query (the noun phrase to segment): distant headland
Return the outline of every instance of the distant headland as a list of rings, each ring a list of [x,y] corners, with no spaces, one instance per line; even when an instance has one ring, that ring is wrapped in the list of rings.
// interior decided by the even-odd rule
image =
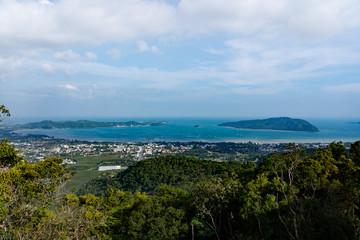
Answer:
[[[301,119],[295,119],[287,117],[278,117],[274,118],[251,120],[245,120],[234,122],[227,122],[219,124],[218,126],[224,126],[243,129],[266,130],[272,130],[295,131],[300,131],[315,132],[319,131],[318,128],[306,121]]]
[[[139,122],[135,121],[115,122],[100,122],[84,120],[72,121],[57,121],[46,120],[39,122],[35,122],[24,124],[14,126],[15,129],[77,129],[100,128],[123,127],[129,127],[152,126],[164,126],[168,123],[161,121],[153,121]]]

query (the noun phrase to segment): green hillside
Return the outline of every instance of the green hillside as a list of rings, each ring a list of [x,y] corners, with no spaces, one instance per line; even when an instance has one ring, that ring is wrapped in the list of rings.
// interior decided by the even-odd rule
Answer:
[[[84,120],[72,121],[57,121],[45,120],[40,122],[35,122],[19,125],[17,125],[13,128],[18,129],[57,129],[74,128],[78,129],[87,128],[94,128],[121,127],[144,126],[162,126],[167,124],[164,122],[153,121],[149,122],[138,122],[134,121],[116,122],[100,122]]]
[[[153,191],[162,184],[166,184],[182,188],[188,190],[196,183],[208,177],[220,176],[227,172],[231,172],[238,171],[242,168],[243,164],[232,162],[224,162],[206,161],[193,158],[169,156],[164,157],[154,158],[144,160],[131,166],[126,170],[119,173],[114,178],[101,178],[92,180],[79,190],[80,195],[81,194],[91,193],[97,195],[104,195],[107,188],[112,187],[127,191],[151,192]]]
[[[145,240],[170,239],[174,240],[197,239],[207,240],[226,239],[359,239],[360,219],[359,207],[360,151],[360,141],[353,143],[348,151],[342,143],[332,143],[328,146],[307,154],[301,146],[293,144],[286,144],[282,151],[273,153],[256,166],[254,163],[212,162],[183,157],[169,157],[148,159],[137,163],[105,182],[98,182],[103,189],[114,186],[120,189],[109,188],[103,196],[69,194],[65,196],[59,196],[59,188],[74,175],[66,166],[62,165],[62,159],[54,158],[32,163],[23,160],[14,147],[5,139],[0,142],[0,239],[112,239]],[[93,184],[88,184],[96,193],[100,193],[102,189]],[[88,169],[87,164],[78,167]]]
[[[320,131],[315,126],[304,120],[300,119],[296,119],[285,117],[280,117],[276,118],[271,118],[260,120],[245,120],[234,122],[228,122],[219,124],[218,126],[224,126],[243,129],[250,129],[269,130],[273,130],[296,131],[304,131],[313,132]]]

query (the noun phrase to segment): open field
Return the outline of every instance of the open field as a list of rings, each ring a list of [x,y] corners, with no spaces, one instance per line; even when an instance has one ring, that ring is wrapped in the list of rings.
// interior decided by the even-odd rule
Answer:
[[[85,184],[91,180],[96,178],[100,176],[108,176],[114,173],[116,173],[120,170],[107,171],[99,172],[98,169],[99,166],[108,165],[115,165],[128,166],[136,162],[135,161],[121,158],[120,155],[114,154],[109,155],[99,156],[82,156],[72,157],[72,159],[78,163],[68,166],[75,171],[76,171],[75,175],[71,178],[69,182],[67,182],[61,190],[61,193],[70,193],[75,188],[75,192],[81,188]]]

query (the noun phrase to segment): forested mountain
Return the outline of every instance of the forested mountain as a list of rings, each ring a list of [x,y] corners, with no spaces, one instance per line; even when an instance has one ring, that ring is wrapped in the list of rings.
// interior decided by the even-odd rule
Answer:
[[[149,122],[138,122],[134,121],[116,122],[101,122],[84,120],[72,121],[57,121],[46,120],[39,122],[35,122],[18,125],[13,126],[13,128],[18,129],[58,129],[73,128],[77,129],[88,128],[99,128],[118,127],[122,127],[143,126],[161,126],[166,125],[166,122],[153,121]]]
[[[71,177],[71,172],[61,164],[61,159],[46,159],[35,164],[24,161],[6,139],[0,143],[0,236],[4,239],[172,239],[331,239],[359,239],[360,214],[358,210],[360,198],[360,141],[352,143],[349,154],[342,143],[332,143],[329,147],[317,150],[309,155],[298,145],[292,144],[286,145],[283,150],[268,157],[257,166],[252,163],[242,164],[238,163],[201,161],[193,158],[177,157],[156,158],[142,161],[113,178],[120,189],[110,188],[103,197],[97,197],[92,194],[80,195],[70,194],[61,199],[55,199],[58,187]],[[126,192],[122,190],[141,191],[149,191],[148,193]]]
[[[228,122],[219,124],[219,126],[225,126],[244,129],[254,129],[273,130],[296,131],[305,131],[314,132],[319,131],[317,128],[308,122],[304,120],[300,119],[296,119],[285,117],[281,117],[277,118],[271,118],[260,120],[245,120],[234,122]]]
[[[194,184],[209,177],[220,177],[226,173],[230,174],[230,173],[238,171],[243,168],[243,164],[236,162],[220,162],[200,160],[195,158],[169,156],[162,157],[147,159],[129,167],[127,170],[121,172],[111,179],[106,177],[90,181],[78,192],[82,194],[91,193],[97,195],[106,195],[106,189],[110,187],[117,188],[126,191],[137,192],[152,192],[162,184],[166,184],[182,188],[189,191]]]
[[[155,240],[196,239],[209,240],[230,239],[360,239],[360,141],[352,143],[349,152],[342,143],[332,143],[327,147],[307,154],[300,145],[290,144],[285,145],[283,150],[266,157],[258,166],[253,163],[212,162],[182,157],[156,158],[142,161],[114,177],[113,182],[121,189],[109,188],[103,196],[69,194],[63,197],[59,197],[59,189],[74,174],[62,164],[62,159],[58,158],[45,159],[36,163],[27,162],[7,139],[2,139],[0,143],[0,239],[100,239]],[[4,108],[0,106],[0,122]]]

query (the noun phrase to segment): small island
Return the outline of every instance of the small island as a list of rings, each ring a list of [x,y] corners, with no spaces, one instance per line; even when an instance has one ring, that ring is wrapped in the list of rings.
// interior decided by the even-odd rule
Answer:
[[[96,128],[100,128],[123,127],[130,127],[151,126],[164,126],[168,124],[166,122],[158,121],[154,121],[138,122],[134,121],[116,122],[100,122],[84,120],[72,121],[57,121],[45,120],[40,122],[26,123],[28,124],[17,125],[12,128],[17,129],[75,129]]]
[[[298,131],[315,132],[319,131],[318,128],[306,121],[301,119],[295,119],[287,117],[277,117],[279,118],[274,118],[251,120],[245,120],[234,122],[228,122],[219,124],[218,126],[232,127],[235,128],[243,129],[266,130],[271,130],[294,131]]]

